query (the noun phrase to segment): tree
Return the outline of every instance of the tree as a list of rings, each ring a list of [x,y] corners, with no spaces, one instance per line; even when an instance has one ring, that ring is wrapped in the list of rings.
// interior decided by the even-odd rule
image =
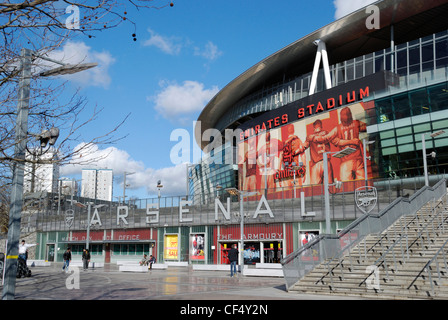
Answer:
[[[132,37],[136,40],[135,24],[126,9],[161,9],[171,5],[171,2],[164,0],[135,0],[131,1],[117,0],[79,0],[75,1],[57,0],[43,0],[17,1],[8,0],[0,3],[0,87],[0,197],[0,228],[3,215],[7,214],[8,192],[12,174],[12,164],[18,160],[14,158],[15,132],[15,125],[17,114],[17,88],[21,70],[20,54],[23,47],[33,50],[32,64],[33,72],[31,80],[30,102],[28,123],[27,148],[29,152],[40,149],[40,142],[35,136],[53,127],[59,127],[62,134],[54,148],[56,157],[45,160],[35,157],[27,157],[25,161],[40,164],[49,162],[61,164],[73,163],[75,156],[79,164],[84,159],[78,156],[96,144],[110,144],[123,137],[116,138],[115,134],[122,123],[117,124],[97,137],[81,138],[82,128],[99,117],[102,109],[97,106],[91,107],[86,99],[75,92],[69,99],[65,98],[66,83],[57,83],[40,78],[36,75],[44,62],[50,58],[53,52],[75,37],[95,37],[96,32],[113,29],[123,23],[129,23],[134,26]],[[74,150],[73,146],[82,143],[81,147]],[[93,110],[86,116],[87,109]]]

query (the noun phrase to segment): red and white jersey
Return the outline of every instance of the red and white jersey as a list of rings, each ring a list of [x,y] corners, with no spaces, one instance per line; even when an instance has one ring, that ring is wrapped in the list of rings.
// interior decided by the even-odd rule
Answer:
[[[353,120],[351,124],[347,126],[340,124],[337,127],[337,138],[340,140],[346,140],[359,139],[359,132],[366,132],[366,124],[358,120]],[[362,152],[359,144],[351,144],[349,145],[345,145],[344,147],[340,147],[341,150],[350,147],[357,150],[343,159],[354,159],[363,158]]]
[[[329,152],[330,150],[330,144],[327,142],[323,142],[321,143],[313,141],[313,138],[319,136],[324,136],[328,133],[324,130],[322,130],[322,131],[308,135],[304,145],[305,145],[305,148],[309,147],[311,159],[313,163],[316,163],[323,160],[323,153],[325,152]]]

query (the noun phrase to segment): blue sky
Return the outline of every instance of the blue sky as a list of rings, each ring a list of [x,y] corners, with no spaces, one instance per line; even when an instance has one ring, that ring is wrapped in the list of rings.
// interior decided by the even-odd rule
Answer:
[[[275,1],[265,0],[213,0],[209,1],[191,0],[174,0],[174,6],[159,10],[151,9],[138,11],[128,8],[128,15],[136,24],[136,31],[132,24],[125,23],[114,29],[96,33],[94,37],[77,36],[53,54],[55,58],[92,62],[98,62],[98,67],[69,77],[68,93],[80,88],[80,94],[88,99],[87,112],[97,106],[104,109],[97,119],[82,131],[82,138],[86,141],[112,129],[129,114],[128,119],[114,135],[127,137],[112,145],[98,146],[97,152],[109,155],[96,163],[97,167],[114,169],[114,196],[122,195],[123,171],[136,173],[127,177],[127,181],[130,185],[126,194],[138,198],[155,197],[157,180],[163,180],[163,195],[183,195],[186,189],[186,165],[174,165],[170,158],[170,151],[177,142],[170,140],[170,135],[176,128],[184,128],[190,132],[192,146],[193,142],[192,130],[193,123],[209,100],[232,80],[256,63],[286,46],[342,16],[373,1],[325,0],[304,1],[290,0]],[[67,166],[62,169],[62,176],[80,178],[81,166]],[[135,31],[137,41],[131,36]]]

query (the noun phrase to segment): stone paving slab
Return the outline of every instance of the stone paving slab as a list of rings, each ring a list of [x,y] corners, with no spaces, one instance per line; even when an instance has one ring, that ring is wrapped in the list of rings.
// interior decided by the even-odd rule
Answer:
[[[118,266],[111,264],[106,264],[103,268],[84,271],[80,268],[75,268],[69,273],[63,272],[61,264],[55,264],[50,267],[32,267],[32,277],[16,279],[16,300],[317,300],[336,300],[341,299],[325,295],[319,296],[295,294],[287,292],[283,278],[238,276],[231,278],[229,271],[193,271],[191,267],[170,268],[166,270],[154,270],[144,273],[138,273],[118,272]]]

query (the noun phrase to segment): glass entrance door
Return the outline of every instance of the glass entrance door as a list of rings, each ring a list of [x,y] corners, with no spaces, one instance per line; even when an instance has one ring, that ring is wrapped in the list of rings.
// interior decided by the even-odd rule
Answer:
[[[49,262],[54,262],[55,248],[55,244],[47,244],[46,256],[46,260]]]

